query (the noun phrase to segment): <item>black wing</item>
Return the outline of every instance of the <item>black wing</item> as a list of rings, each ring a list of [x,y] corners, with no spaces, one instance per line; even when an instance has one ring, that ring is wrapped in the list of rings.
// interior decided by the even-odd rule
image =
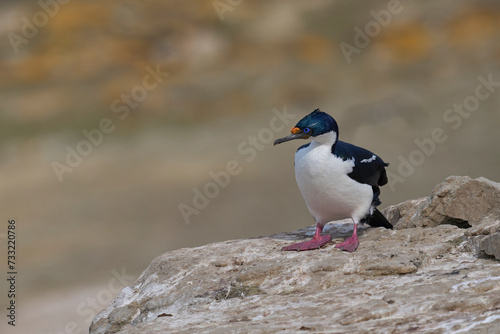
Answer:
[[[389,164],[384,162],[381,158],[368,150],[351,144],[340,141],[337,141],[332,149],[332,153],[344,160],[354,159],[355,163],[352,172],[348,174],[348,176],[360,183],[371,185],[374,189],[374,191],[378,192],[378,187],[385,185],[388,181],[387,175],[385,169]]]

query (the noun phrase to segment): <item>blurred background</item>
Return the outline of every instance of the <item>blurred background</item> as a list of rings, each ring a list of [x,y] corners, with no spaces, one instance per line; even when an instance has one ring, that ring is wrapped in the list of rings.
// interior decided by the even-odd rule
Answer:
[[[293,155],[301,141],[272,147],[272,139],[285,136],[298,120],[317,107],[333,115],[339,123],[341,139],[371,149],[390,163],[391,186],[382,188],[382,207],[430,194],[434,186],[450,175],[482,176],[500,182],[499,114],[500,88],[493,83],[479,91],[490,95],[482,101],[474,98],[477,86],[488,80],[500,83],[500,3],[496,1],[369,1],[229,1],[78,1],[2,1],[0,7],[0,167],[2,227],[0,231],[2,256],[7,256],[6,238],[8,218],[17,220],[18,314],[15,330],[2,314],[1,333],[85,333],[91,320],[124,286],[133,282],[155,257],[170,250],[230,239],[253,237],[297,229],[314,223],[294,182]],[[213,187],[211,172],[221,175],[231,160],[240,166],[225,187]],[[415,141],[428,142],[437,127],[447,139],[424,154]],[[453,111],[453,106],[465,103],[472,112]],[[9,301],[3,291],[0,300],[2,311]],[[206,190],[211,198],[195,197]],[[409,160],[411,169],[402,167]]]

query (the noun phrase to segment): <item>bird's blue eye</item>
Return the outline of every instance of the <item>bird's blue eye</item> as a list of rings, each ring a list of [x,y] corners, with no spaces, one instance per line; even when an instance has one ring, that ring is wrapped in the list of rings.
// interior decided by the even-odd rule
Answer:
[[[304,133],[308,134],[310,132],[310,128],[304,128],[303,131]]]

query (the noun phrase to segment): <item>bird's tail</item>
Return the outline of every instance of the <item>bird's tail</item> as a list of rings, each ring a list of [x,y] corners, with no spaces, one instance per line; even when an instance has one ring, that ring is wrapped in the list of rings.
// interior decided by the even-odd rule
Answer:
[[[388,229],[393,229],[393,227],[385,217],[379,210],[375,208],[373,213],[370,218],[369,218],[367,223],[372,227],[384,227]]]

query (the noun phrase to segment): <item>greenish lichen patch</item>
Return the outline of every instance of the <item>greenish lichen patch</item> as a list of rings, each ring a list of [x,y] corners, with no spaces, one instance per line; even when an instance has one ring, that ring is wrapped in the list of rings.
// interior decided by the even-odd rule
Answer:
[[[248,296],[265,294],[265,292],[261,290],[258,286],[254,285],[246,285],[236,284],[232,283],[226,287],[215,291],[212,297],[216,300],[221,300],[235,298],[244,298]]]

